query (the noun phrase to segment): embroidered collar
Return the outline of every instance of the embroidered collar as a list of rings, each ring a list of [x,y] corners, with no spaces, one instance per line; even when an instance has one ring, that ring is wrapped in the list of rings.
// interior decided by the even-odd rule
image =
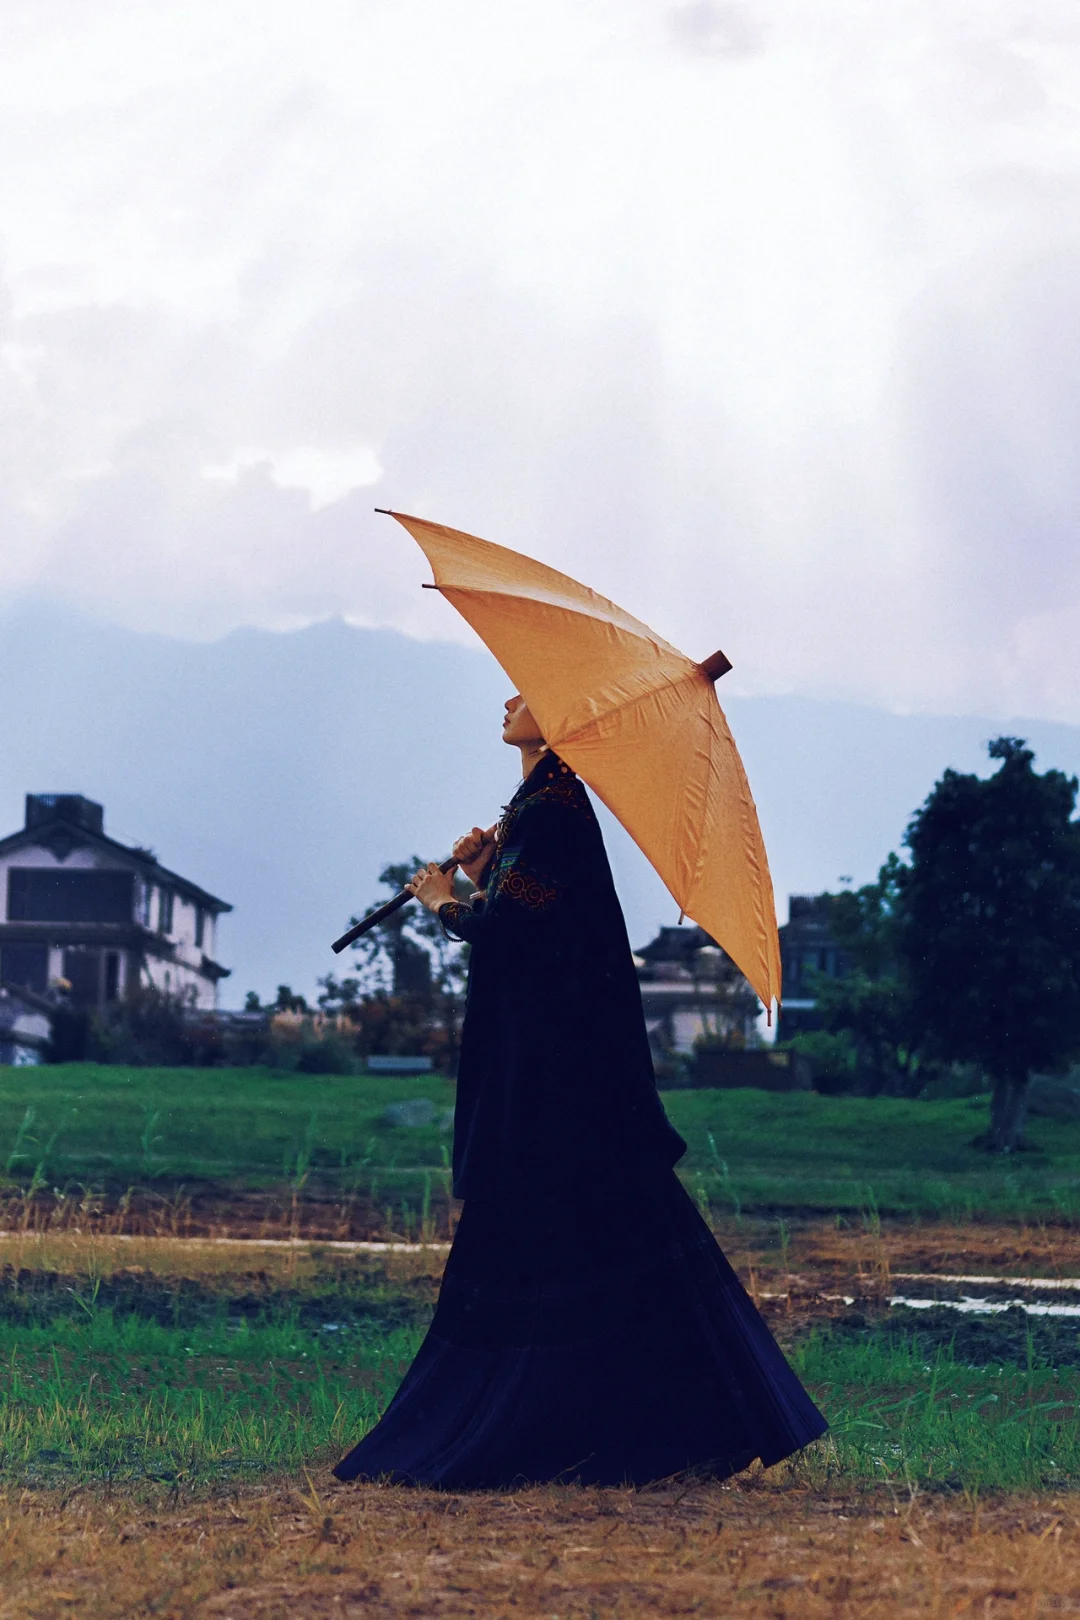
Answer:
[[[507,808],[511,808],[530,796],[549,786],[554,781],[564,781],[574,778],[574,773],[555,753],[549,750],[535,766],[513,795]]]
[[[549,751],[540,760],[507,803],[497,824],[495,839],[497,860],[500,856],[511,827],[516,819],[517,813],[529,799],[544,794],[554,794],[578,807],[588,803],[581,792],[578,777],[557,755]]]

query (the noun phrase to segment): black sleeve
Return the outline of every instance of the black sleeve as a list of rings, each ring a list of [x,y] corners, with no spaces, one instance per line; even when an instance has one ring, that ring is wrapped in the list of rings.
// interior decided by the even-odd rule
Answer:
[[[441,906],[437,914],[444,933],[448,938],[461,942],[468,942],[474,935],[469,932],[472,924],[480,919],[483,909],[483,901],[477,898],[467,902],[453,901]]]
[[[581,805],[571,795],[547,798],[542,794],[518,807],[488,874],[486,896],[471,906],[455,902],[442,907],[439,914],[444,930],[453,937],[470,943],[497,936],[507,939],[535,939],[558,928],[563,920],[574,883],[579,879],[580,849],[585,828],[583,817],[591,814],[581,789]]]

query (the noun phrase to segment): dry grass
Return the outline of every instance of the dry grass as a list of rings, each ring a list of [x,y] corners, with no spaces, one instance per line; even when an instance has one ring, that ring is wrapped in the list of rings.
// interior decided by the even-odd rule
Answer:
[[[70,1612],[89,1619],[144,1615],[255,1620],[331,1617],[465,1616],[578,1617],[664,1615],[740,1616],[752,1620],[875,1620],[879,1617],[1023,1616],[1080,1611],[1080,1497],[965,1499],[810,1493],[793,1484],[753,1475],[740,1483],[633,1492],[548,1488],[508,1494],[452,1495],[393,1488],[278,1484],[201,1502],[25,1494],[1,1499],[0,1616],[5,1620],[48,1620]]]
[[[107,1269],[144,1266],[159,1270],[196,1267],[199,1272],[235,1270],[241,1255],[259,1253],[259,1265],[289,1272],[307,1266],[321,1245],[338,1242],[403,1240],[384,1226],[342,1232],[328,1217],[325,1203],[303,1200],[294,1211],[264,1196],[208,1195],[199,1220],[187,1200],[109,1205],[103,1198],[0,1196],[0,1264],[64,1267],[93,1252]],[[971,1272],[1055,1276],[1080,1274],[1080,1227],[1030,1222],[924,1223],[900,1219],[846,1221],[838,1227],[834,1219],[815,1216],[786,1219],[753,1215],[737,1221],[714,1214],[712,1224],[722,1247],[751,1288],[755,1277],[767,1292],[786,1276],[820,1291],[833,1283],[873,1294],[893,1271]],[[445,1240],[423,1245],[421,1265],[439,1275],[448,1246]]]
[[[314,1239],[279,1248],[274,1240],[235,1238],[198,1239],[69,1231],[0,1232],[0,1268],[9,1267],[14,1271],[54,1271],[65,1275],[107,1279],[121,1273],[145,1272],[161,1278],[244,1280],[256,1266],[261,1277],[275,1283],[299,1284],[321,1276],[340,1256]],[[440,1279],[449,1248],[448,1244],[431,1244],[349,1256],[340,1262],[368,1268],[394,1284],[421,1278]]]
[[[398,1208],[378,1205],[355,1189],[333,1194],[324,1189],[322,1196],[299,1181],[266,1191],[245,1190],[205,1180],[160,1191],[134,1185],[121,1194],[105,1189],[55,1189],[36,1181],[26,1189],[11,1186],[0,1189],[0,1231],[7,1233],[79,1233],[180,1238],[305,1239],[313,1241],[446,1239],[452,1237],[457,1215],[437,1186],[432,1189],[433,1207],[423,1220]]]

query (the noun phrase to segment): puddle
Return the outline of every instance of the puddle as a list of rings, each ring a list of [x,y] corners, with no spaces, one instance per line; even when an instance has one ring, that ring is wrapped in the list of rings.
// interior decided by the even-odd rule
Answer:
[[[889,1302],[891,1306],[900,1306],[915,1310],[937,1308],[944,1308],[964,1313],[997,1314],[1018,1308],[1031,1315],[1080,1318],[1080,1304],[1052,1304],[1022,1300],[1018,1298],[1002,1301],[992,1300],[965,1295],[961,1299],[937,1298],[918,1298],[902,1295],[893,1295]],[[987,1279],[994,1282],[1000,1279]]]
[[[940,1307],[963,1313],[993,1315],[1019,1309],[1032,1316],[1080,1318],[1080,1303],[1049,1303],[1045,1299],[1018,1297],[1014,1291],[1023,1290],[1030,1296],[1065,1291],[1080,1292],[1080,1278],[1006,1277],[989,1275],[914,1273],[893,1272],[895,1282],[920,1282],[934,1285],[934,1297],[896,1293],[890,1299],[890,1304],[916,1310]],[[993,1298],[961,1291],[965,1285],[994,1289]]]
[[[890,1274],[898,1281],[909,1282],[928,1282],[940,1285],[956,1285],[963,1284],[1009,1288],[1019,1288],[1043,1290],[1067,1290],[1080,1291],[1080,1278],[1030,1277],[1006,1277],[987,1275],[912,1273],[894,1271]]]

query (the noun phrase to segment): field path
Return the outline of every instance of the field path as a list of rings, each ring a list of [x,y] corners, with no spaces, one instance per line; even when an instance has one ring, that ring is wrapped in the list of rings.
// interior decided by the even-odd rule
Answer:
[[[1080,1497],[964,1499],[837,1491],[814,1495],[790,1480],[785,1487],[757,1477],[740,1483],[629,1491],[553,1488],[504,1494],[453,1495],[394,1488],[280,1484],[201,1501],[141,1503],[124,1495],[84,1501],[23,1495],[6,1501],[5,1578],[0,1610],[3,1620],[45,1620],[68,1612],[101,1619],[144,1614],[241,1620],[361,1620],[393,1620],[407,1616],[627,1617],[697,1614],[763,1620],[891,1620],[895,1616],[1023,1616],[1080,1610]]]

